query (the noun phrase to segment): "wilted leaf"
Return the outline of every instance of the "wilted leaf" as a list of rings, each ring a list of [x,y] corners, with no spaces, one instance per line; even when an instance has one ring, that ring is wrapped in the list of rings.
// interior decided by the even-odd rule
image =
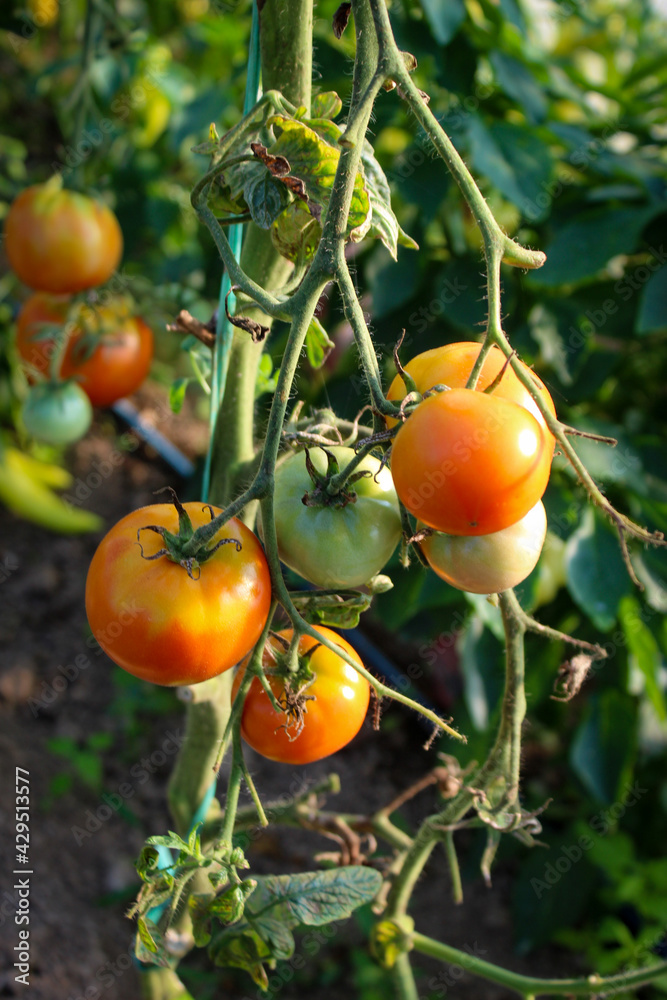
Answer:
[[[382,884],[382,877],[377,870],[360,866],[347,866],[320,872],[309,872],[290,875],[259,877],[256,891],[247,905],[249,921],[253,919],[253,914],[271,909],[275,917],[291,928],[300,924],[318,926],[348,917],[354,909],[372,900]]]

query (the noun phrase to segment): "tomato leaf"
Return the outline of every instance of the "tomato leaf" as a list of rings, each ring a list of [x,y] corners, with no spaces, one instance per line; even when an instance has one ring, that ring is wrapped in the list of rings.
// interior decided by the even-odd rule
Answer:
[[[634,596],[626,596],[621,601],[619,607],[619,617],[632,663],[638,667],[644,677],[645,690],[660,720],[664,722],[667,717],[667,709],[663,692],[660,685],[659,676],[662,665],[662,657],[657,641],[643,620],[641,606]]]
[[[247,925],[239,932],[225,931],[215,937],[209,946],[208,954],[217,966],[229,966],[243,969],[250,973],[255,983],[263,990],[268,989],[268,977],[264,968],[263,962],[272,958],[271,950],[255,930],[250,929]]]
[[[595,515],[591,508],[586,508],[581,524],[566,544],[565,559],[568,590],[575,601],[600,631],[609,631],[615,623],[620,601],[631,590],[631,583],[624,564],[616,537],[601,519]]]
[[[322,366],[335,346],[329,337],[325,329],[316,317],[313,317],[306,333],[305,347],[308,361],[311,367],[317,369]]]
[[[290,196],[286,187],[277,180],[267,171],[260,175],[251,175],[244,186],[244,197],[254,222],[261,228],[266,230],[270,229],[271,225],[290,202]]]
[[[625,694],[609,687],[598,697],[593,697],[572,744],[570,758],[572,766],[586,788],[601,802],[611,804],[618,799],[622,781],[628,778],[635,750],[636,711],[634,702]]]
[[[252,920],[255,912],[273,910],[273,916],[290,928],[300,924],[318,926],[349,917],[356,908],[372,900],[380,889],[382,878],[378,871],[363,866],[346,866],[319,872],[308,872],[289,875],[261,877],[257,879],[257,888],[248,904],[248,919]]]
[[[335,91],[327,91],[319,94],[314,97],[311,103],[311,114],[313,118],[319,118],[332,119],[336,117],[342,109],[342,101]]]
[[[270,231],[272,242],[281,255],[295,262],[306,263],[312,260],[319,244],[321,236],[321,227],[319,223],[312,215],[307,205],[301,201],[294,201],[273,221]]]
[[[667,266],[663,266],[651,276],[641,293],[639,308],[635,325],[635,332],[641,335],[664,331],[667,327]]]
[[[316,214],[312,206],[317,206],[325,217],[341,150],[330,145],[313,129],[302,122],[293,120],[281,115],[274,115],[267,121],[281,130],[281,135],[268,151],[272,155],[285,157],[290,165],[290,176],[301,179],[304,183],[311,213]],[[371,210],[369,198],[362,175],[358,173],[355,179],[346,233],[353,242],[358,242],[367,232],[371,223]]]
[[[418,244],[402,230],[391,206],[391,194],[388,181],[374,154],[373,147],[365,140],[361,159],[372,212],[371,221],[368,236],[380,239],[387,248],[394,260],[397,260],[397,247],[399,243],[412,249],[419,249]]]

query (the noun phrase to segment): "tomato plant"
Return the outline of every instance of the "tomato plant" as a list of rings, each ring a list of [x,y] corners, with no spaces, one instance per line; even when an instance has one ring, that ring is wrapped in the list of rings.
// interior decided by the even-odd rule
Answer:
[[[425,537],[420,544],[427,561],[436,574],[456,588],[469,592],[487,594],[500,592],[520,584],[535,568],[545,540],[547,524],[546,514],[543,503],[539,501],[523,518],[510,526],[490,534],[471,536],[449,535],[436,532]]]
[[[31,387],[21,411],[22,421],[27,432],[38,441],[55,445],[67,445],[79,440],[89,429],[92,419],[92,407],[87,395],[75,381],[47,381],[38,383]]]
[[[406,364],[405,369],[415,383],[417,390],[422,394],[440,383],[451,388],[465,388],[482,345],[474,342],[457,342],[432,349],[415,356]],[[512,368],[506,365],[507,359],[498,346],[492,345],[483,363],[476,386],[476,390],[485,391],[506,367],[501,379],[492,391],[493,395],[517,403],[530,411],[539,423],[544,427],[549,439],[553,440],[534,398],[521,382]],[[387,399],[399,401],[407,394],[401,374],[396,374],[387,393]],[[532,378],[542,392],[552,414],[557,415],[551,396],[543,382],[534,372],[530,372]],[[524,372],[530,371],[523,362],[518,362]],[[393,426],[396,421],[389,417],[388,426]]]
[[[393,445],[391,465],[397,493],[408,510],[429,526],[448,534],[482,535],[498,531],[520,520],[543,495],[549,477],[552,449],[544,430],[527,410],[510,401],[468,389],[452,389],[422,401],[399,430]]]
[[[86,583],[86,610],[90,627],[100,646],[119,666],[138,677],[162,685],[189,685],[224,672],[239,662],[258,640],[269,612],[271,587],[267,562],[257,537],[241,522],[233,518],[218,531],[215,541],[231,539],[199,566],[199,572],[191,576],[184,567],[164,556],[153,558],[164,545],[159,534],[143,529],[153,524],[171,533],[178,529],[178,515],[173,505],[156,504],[133,511],[111,528],[98,547],[91,562]],[[210,521],[211,513],[200,504],[192,502],[184,506],[195,528]]]
[[[57,294],[77,292],[107,282],[119,264],[122,252],[122,233],[114,213],[103,203],[78,193],[62,188],[60,175],[55,175],[48,183],[27,187],[12,203],[5,222],[5,248],[11,266],[19,278],[30,288]]]
[[[301,451],[288,457],[276,470],[274,510],[279,553],[282,561],[310,582],[325,588],[343,588],[363,585],[382,569],[394,551],[401,535],[400,511],[389,468],[381,468],[379,460],[369,455],[360,462],[355,471],[367,473],[350,486],[355,499],[340,505],[340,499],[332,496],[330,505],[310,506],[303,502],[304,496],[313,490],[313,482],[307,471],[305,452]],[[343,469],[355,456],[353,449],[332,446],[329,450]],[[323,476],[327,470],[327,460],[324,452],[317,447],[308,452],[317,472]]]
[[[309,635],[303,635],[299,642],[298,652],[305,666],[290,684],[284,673],[276,672],[276,655],[280,659],[286,648],[273,636],[266,647],[263,658],[264,668],[274,695],[286,711],[278,714],[259,680],[254,678],[246,695],[242,711],[241,731],[246,742],[258,752],[272,760],[293,764],[311,763],[335,753],[352,740],[362,726],[369,705],[370,693],[369,682],[339,655],[322,645],[308,656],[309,651],[317,646],[317,641]],[[318,627],[316,632],[332,641],[362,666],[362,661],[351,645],[339,635],[324,627]],[[246,662],[239,670],[234,682],[234,693],[239,689],[246,667]],[[287,629],[278,634],[288,643],[292,637],[293,630]]]

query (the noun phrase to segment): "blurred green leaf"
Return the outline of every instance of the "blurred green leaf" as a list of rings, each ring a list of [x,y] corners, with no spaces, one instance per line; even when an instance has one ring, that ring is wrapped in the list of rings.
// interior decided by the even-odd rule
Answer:
[[[619,617],[623,630],[629,653],[644,677],[647,695],[660,719],[664,721],[667,719],[667,710],[664,694],[660,684],[660,674],[662,666],[662,657],[656,640],[643,620],[641,607],[638,600],[632,596],[622,598],[619,607]]]
[[[633,702],[625,693],[610,688],[593,697],[575,735],[570,752],[571,765],[585,787],[597,800],[606,804],[613,804],[618,798],[622,782],[628,779],[635,752],[636,711]]]
[[[464,0],[448,0],[444,2],[440,0],[421,0],[421,5],[435,38],[440,45],[447,45],[457,32],[467,15]]]
[[[639,306],[635,326],[635,332],[639,334],[648,334],[667,330],[667,265],[664,265],[651,276],[641,292]]]
[[[565,556],[568,589],[576,602],[600,630],[609,631],[615,623],[620,601],[630,590],[632,585],[622,558],[617,538],[591,507],[587,507],[579,527],[567,541]]]
[[[335,345],[318,319],[313,317],[307,331],[305,345],[308,361],[312,368],[317,369],[323,365]]]

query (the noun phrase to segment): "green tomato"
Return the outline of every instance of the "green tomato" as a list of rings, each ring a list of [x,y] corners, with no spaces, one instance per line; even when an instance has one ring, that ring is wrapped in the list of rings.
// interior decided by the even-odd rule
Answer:
[[[274,507],[279,556],[284,563],[311,583],[328,590],[362,586],[378,573],[390,558],[401,536],[402,531],[399,504],[388,467],[380,469],[379,459],[366,455],[355,471],[369,471],[371,475],[357,480],[352,487],[357,499],[343,507],[311,507],[303,504],[302,498],[315,488],[306,468],[305,452],[297,452],[276,469]],[[336,445],[328,449],[334,454],[342,470],[354,457],[354,450]],[[310,457],[318,473],[325,475],[327,468],[327,458],[321,448],[312,448]]]
[[[30,390],[22,410],[22,419],[26,430],[32,437],[41,442],[54,445],[66,445],[74,442],[84,436],[91,424],[93,411],[89,398],[79,384],[73,381],[50,381],[36,383]]]
[[[547,522],[545,508],[539,500],[536,505],[518,522],[494,533],[474,536],[454,536],[435,532],[419,544],[431,568],[443,579],[456,588],[473,593],[489,594],[501,592],[517,585],[529,575],[537,564],[546,534]]]

